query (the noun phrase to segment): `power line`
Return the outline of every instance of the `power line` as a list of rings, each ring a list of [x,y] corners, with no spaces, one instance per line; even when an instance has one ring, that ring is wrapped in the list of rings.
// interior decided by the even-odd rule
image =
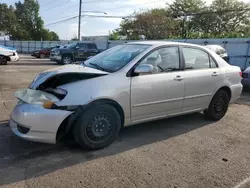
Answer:
[[[74,19],[78,17],[78,14],[77,16],[69,17],[71,18],[64,19],[54,22],[47,24],[44,25],[46,26],[53,25],[59,23],[68,21]]]
[[[83,1],[82,3],[91,3],[100,2],[98,3],[106,2],[104,3],[109,2],[118,1],[116,0],[91,0],[87,1]]]
[[[47,9],[42,9],[42,11],[46,11],[51,10],[55,8],[59,8],[63,6],[66,6],[64,5],[68,3],[72,0],[67,0],[66,2],[57,6],[48,7]]]
[[[146,2],[142,4],[137,4],[125,6],[115,7],[107,9],[102,9],[106,11],[107,10],[113,10],[125,8],[133,7],[142,5],[155,3],[160,2],[162,2],[162,0],[160,0],[156,1]]]
[[[53,0],[44,4],[40,4],[39,2],[40,6],[46,5],[49,5],[57,1],[55,0]]]
[[[83,15],[80,17],[91,18],[121,18],[123,19],[128,18],[133,16],[108,16],[92,15]],[[58,21],[47,24],[45,26],[53,25],[59,23],[65,22],[71,20],[72,20],[79,17],[78,15],[74,16],[73,16],[69,18],[60,20]]]
[[[66,9],[60,9],[60,11],[58,12],[52,12],[54,13],[48,16],[53,17],[60,15],[62,15],[62,11],[64,16],[65,14],[66,13],[72,9],[72,8],[76,8],[77,6],[76,5],[78,4],[73,4],[73,6],[66,7]],[[71,14],[70,15],[66,15],[68,16],[72,15],[73,16],[74,15],[75,15],[74,13],[73,15]]]

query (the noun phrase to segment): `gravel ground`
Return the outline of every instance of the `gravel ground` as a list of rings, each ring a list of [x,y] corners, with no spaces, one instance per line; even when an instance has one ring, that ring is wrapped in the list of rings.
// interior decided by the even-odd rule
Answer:
[[[218,122],[205,121],[200,113],[127,127],[123,129],[117,141],[108,148],[97,151],[83,151],[74,141],[69,140],[53,145],[34,143],[23,140],[13,135],[7,125],[8,117],[16,102],[13,93],[16,89],[27,87],[36,74],[44,70],[59,66],[47,60],[35,61],[21,61],[5,66],[0,66],[0,187],[86,187],[90,188],[103,187],[163,187],[178,188],[187,187],[194,188],[199,187],[203,188],[218,187],[233,188],[250,187],[250,141],[249,137],[250,133],[250,93],[244,93],[236,103],[231,105],[224,119]]]

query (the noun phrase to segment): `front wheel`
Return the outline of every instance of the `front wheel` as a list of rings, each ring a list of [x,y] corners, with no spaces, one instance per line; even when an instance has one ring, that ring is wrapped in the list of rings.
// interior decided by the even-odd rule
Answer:
[[[7,65],[8,61],[6,57],[0,57],[0,65]]]
[[[64,65],[71,64],[73,61],[71,56],[63,56],[62,59],[62,64]]]
[[[206,119],[211,119],[209,120],[217,121],[224,117],[225,113],[226,114],[229,104],[229,102],[230,100],[227,92],[223,90],[219,90],[215,95],[210,103],[209,107],[208,109],[204,111],[204,115]]]
[[[116,139],[119,133],[121,126],[121,121],[120,116],[116,109],[112,106],[108,104],[101,104],[92,107],[82,114],[77,120],[73,128],[73,135],[75,139],[83,148],[95,150],[97,149],[101,149],[106,147],[113,143]]]

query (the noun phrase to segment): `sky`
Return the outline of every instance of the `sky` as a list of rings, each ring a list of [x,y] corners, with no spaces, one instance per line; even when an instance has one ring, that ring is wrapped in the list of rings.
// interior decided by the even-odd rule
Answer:
[[[50,24],[70,17],[77,16],[79,11],[79,0],[38,0],[40,7],[40,15],[44,21],[45,27],[50,30],[55,32],[59,35],[60,39],[69,40],[77,35],[78,31],[78,18],[55,24]],[[83,15],[94,15],[105,16],[103,12],[107,13],[107,16],[129,16],[135,11],[145,10],[153,8],[162,8],[166,7],[166,3],[171,3],[173,0],[82,0],[82,7]],[[111,31],[119,27],[119,25],[122,19],[120,18],[98,18],[82,17],[81,30],[81,36],[87,36],[108,35],[109,31]],[[14,4],[17,0],[0,0],[0,3]],[[100,11],[100,13],[88,13],[83,11]],[[206,0],[206,4],[210,4],[213,0]],[[246,2],[250,0],[242,0]]]

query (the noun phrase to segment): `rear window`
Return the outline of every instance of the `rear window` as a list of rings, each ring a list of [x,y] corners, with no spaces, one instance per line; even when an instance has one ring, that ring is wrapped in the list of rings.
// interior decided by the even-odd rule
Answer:
[[[88,44],[87,43],[87,48],[90,49],[97,49],[96,45],[94,44],[90,44],[92,43]]]

